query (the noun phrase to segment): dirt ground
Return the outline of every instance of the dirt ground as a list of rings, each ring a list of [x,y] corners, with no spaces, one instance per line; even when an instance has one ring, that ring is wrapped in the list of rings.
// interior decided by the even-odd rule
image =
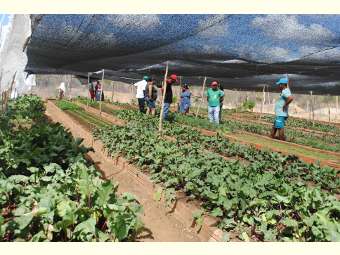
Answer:
[[[55,122],[58,122],[71,131],[74,137],[80,137],[84,139],[84,145],[93,147],[95,152],[89,153],[89,157],[96,163],[98,168],[103,172],[105,176],[111,176],[113,180],[119,183],[118,193],[128,192],[134,194],[143,207],[144,211],[142,217],[146,230],[139,236],[138,241],[162,241],[179,242],[202,241],[193,230],[186,227],[177,220],[173,215],[169,214],[166,208],[152,198],[154,194],[150,194],[148,189],[140,182],[128,171],[116,168],[112,162],[114,160],[109,158],[100,150],[101,146],[100,142],[94,142],[91,134],[88,129],[79,125],[69,116],[65,113],[61,112],[52,102],[48,102],[47,105],[46,115]]]

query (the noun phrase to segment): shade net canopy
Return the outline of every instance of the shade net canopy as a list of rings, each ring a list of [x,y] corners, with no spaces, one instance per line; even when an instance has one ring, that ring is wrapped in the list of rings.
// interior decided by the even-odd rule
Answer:
[[[149,74],[160,79],[164,73],[166,60],[169,64],[169,72],[183,77],[183,81],[192,85],[201,85],[202,77],[207,76],[208,80],[217,79],[221,81],[226,89],[261,90],[264,84],[274,91],[276,80],[286,75],[290,78],[292,90],[296,93],[332,94],[340,95],[340,15],[31,15],[32,33],[27,46],[27,61],[26,71],[30,73],[51,74],[67,73],[86,77],[88,72],[93,72],[104,69],[106,78],[114,80],[139,79],[142,75]]]

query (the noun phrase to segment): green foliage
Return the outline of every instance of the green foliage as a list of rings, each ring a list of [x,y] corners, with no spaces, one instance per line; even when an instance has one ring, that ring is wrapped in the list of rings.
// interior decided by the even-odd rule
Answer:
[[[246,110],[251,110],[255,107],[256,103],[254,101],[250,100],[246,100],[245,102],[244,100],[242,107]]]
[[[40,104],[34,96],[32,100],[28,97],[23,100],[13,101],[9,112],[0,118],[0,127],[6,126],[8,128],[0,130],[0,206],[2,210],[0,218],[0,241],[122,241],[133,240],[143,225],[139,218],[141,207],[131,194],[117,195],[117,186],[106,180],[102,179],[98,171],[84,160],[83,155],[89,150],[81,145],[81,140],[74,140],[69,132],[65,131],[59,124],[50,124],[43,116],[44,108],[35,106]],[[30,114],[27,118],[32,125],[23,127],[4,123],[24,115],[27,109],[40,109],[40,112]],[[68,105],[61,101],[62,106]]]
[[[65,100],[59,100],[61,101],[57,101],[56,104],[61,110],[65,111],[69,110],[70,111],[82,111],[82,108],[79,106],[69,101]]]
[[[31,96],[25,95],[20,97],[15,100],[11,100],[8,105],[8,109],[6,113],[5,114],[8,118],[13,119],[27,119],[38,120],[42,118],[44,114],[45,108],[43,101],[37,96]]]
[[[163,185],[165,190],[169,190],[169,194],[174,194],[174,190],[182,190],[188,195],[200,200],[204,209],[220,219],[219,227],[226,231],[238,231],[242,240],[248,241],[249,239],[264,240],[318,241],[339,240],[339,203],[331,193],[340,191],[340,182],[334,169],[305,164],[293,156],[283,156],[277,153],[259,151],[251,147],[231,143],[227,140],[219,137],[206,137],[191,128],[179,126],[176,122],[172,123],[165,122],[165,135],[174,137],[176,141],[160,139],[157,134],[157,119],[143,115],[131,110],[119,112],[119,117],[130,121],[126,127],[115,126],[96,130],[94,134],[97,139],[101,139],[109,153],[113,155],[120,154],[145,171],[148,171],[154,181]],[[245,165],[239,162],[223,158],[219,154],[227,156],[239,156],[248,160],[249,164]],[[202,218],[195,214],[193,219],[200,225]],[[314,186],[310,186],[310,181],[314,182]],[[323,215],[324,219],[318,216]]]

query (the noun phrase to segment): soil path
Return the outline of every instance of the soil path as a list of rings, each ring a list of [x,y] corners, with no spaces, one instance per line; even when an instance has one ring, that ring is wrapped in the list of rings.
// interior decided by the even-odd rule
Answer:
[[[83,145],[93,147],[95,151],[88,154],[89,158],[96,163],[97,168],[102,172],[105,178],[113,179],[119,183],[118,193],[129,192],[135,195],[143,207],[144,211],[142,217],[142,219],[147,229],[138,239],[140,241],[171,241],[176,242],[197,241],[201,241],[193,229],[190,229],[186,227],[171,214],[169,214],[167,209],[160,203],[159,203],[152,198],[154,194],[150,194],[150,190],[129,171],[115,167],[113,161],[115,160],[106,156],[102,150],[103,146],[100,141],[94,141],[91,133],[88,127],[83,127],[68,115],[55,106],[52,102],[48,101],[46,105],[46,114],[52,121],[60,123],[72,133],[74,137],[80,137],[84,139]]]

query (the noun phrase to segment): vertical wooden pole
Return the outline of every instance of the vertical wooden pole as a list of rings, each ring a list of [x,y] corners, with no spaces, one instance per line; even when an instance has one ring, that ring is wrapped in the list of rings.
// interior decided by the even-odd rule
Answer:
[[[263,86],[262,100],[261,111],[260,120],[264,111],[265,96],[265,86]]]
[[[308,113],[309,117],[309,120],[311,120],[311,113],[309,104],[309,100],[307,100],[307,103],[306,108],[308,109],[306,109]]]
[[[102,96],[104,88],[104,68],[102,71],[102,79],[101,86],[100,101],[100,116],[102,113]]]
[[[177,104],[177,112],[180,112],[180,103],[181,95],[182,81],[182,76],[180,76],[179,79],[180,82],[179,85],[178,97]]]
[[[161,106],[161,109],[159,123],[159,130],[160,134],[162,134],[163,128],[163,121],[164,105],[165,98],[167,86],[168,67],[168,60],[166,63],[166,68],[164,77],[163,86],[163,94]]]
[[[312,115],[313,127],[314,125],[314,100],[313,93],[314,92],[310,91],[311,101],[311,105]]]
[[[114,83],[115,82],[111,81],[112,86],[112,90],[111,103],[113,103],[114,93]]]
[[[331,100],[330,95],[328,95],[328,122],[330,123],[331,122],[330,109],[330,98]]]
[[[90,75],[88,72],[88,90],[87,88],[88,92],[89,94],[90,82]],[[89,99],[85,102],[87,102],[87,109],[89,106],[89,100],[92,100],[92,98]],[[91,97],[91,95],[89,96]]]
[[[267,86],[267,98],[268,104],[271,104],[270,97],[269,86]]]
[[[72,91],[71,85],[72,79],[72,75],[69,75],[68,80],[67,78],[68,82],[68,86],[67,86],[69,89],[69,99],[73,98],[72,97],[71,93]]]
[[[207,77],[205,77],[203,82],[202,87],[201,100],[198,106],[196,111],[196,115],[195,116],[197,117],[199,113],[201,106],[204,100],[204,94],[206,83]]]

